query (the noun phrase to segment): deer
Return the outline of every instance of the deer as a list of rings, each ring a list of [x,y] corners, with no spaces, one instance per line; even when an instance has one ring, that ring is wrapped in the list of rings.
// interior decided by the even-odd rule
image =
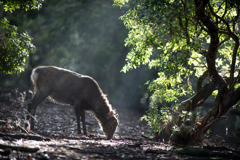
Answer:
[[[54,66],[38,66],[32,70],[31,79],[33,83],[34,87],[34,95],[32,101],[28,105],[28,111],[32,116],[30,122],[30,129],[34,130],[34,119],[36,109],[39,104],[47,98],[48,98],[57,103],[74,106],[77,120],[77,124],[78,134],[81,134],[80,118],[81,116],[83,131],[84,135],[87,135],[85,120],[85,111],[90,112],[97,120],[105,135],[107,139],[111,139],[119,123],[115,110],[113,110],[111,105],[108,100],[106,95],[103,93],[98,84],[92,77],[84,75],[65,69]],[[27,120],[30,120],[30,115],[27,115]]]

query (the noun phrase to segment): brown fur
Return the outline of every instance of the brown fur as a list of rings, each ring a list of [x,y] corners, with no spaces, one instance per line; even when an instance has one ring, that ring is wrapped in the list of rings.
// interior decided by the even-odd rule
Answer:
[[[110,104],[107,98],[103,93],[98,84],[94,79],[88,76],[81,75],[77,73],[64,69],[52,66],[41,66],[33,69],[31,77],[34,85],[35,95],[32,101],[28,106],[28,110],[34,117],[36,108],[43,100],[49,97],[58,103],[71,105],[75,106],[75,110],[78,124],[78,133],[81,134],[80,121],[80,116],[81,116],[84,134],[86,134],[85,117],[85,111],[91,111],[95,117],[98,121],[108,139],[112,137],[118,125],[118,119],[114,116],[115,112]],[[32,119],[31,118],[31,130],[35,127]]]

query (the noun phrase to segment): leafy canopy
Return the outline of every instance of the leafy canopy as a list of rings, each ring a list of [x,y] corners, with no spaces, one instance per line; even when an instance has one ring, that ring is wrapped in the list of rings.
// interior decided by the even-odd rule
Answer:
[[[22,66],[25,65],[25,62],[28,57],[30,52],[33,52],[34,46],[31,42],[31,38],[28,34],[27,32],[22,33],[18,33],[17,28],[16,26],[10,24],[6,17],[1,16],[4,14],[1,14],[0,19],[1,17],[0,36],[0,72],[11,74],[18,73],[24,70]],[[42,4],[40,3],[44,0],[26,0],[28,1],[22,0],[1,0],[0,3],[0,7],[4,7],[4,11],[6,12],[10,11],[11,13],[17,9],[23,8],[27,11],[29,9],[38,9],[40,8]]]
[[[201,77],[208,68],[206,61],[207,48],[210,42],[210,33],[204,26],[195,16],[195,5],[194,0],[131,0],[114,0],[114,5],[122,7],[126,6],[130,8],[124,15],[120,17],[123,21],[125,25],[129,30],[128,38],[125,39],[125,45],[129,47],[130,51],[126,58],[127,63],[121,71],[126,72],[143,64],[158,70],[158,78],[147,82],[152,93],[152,104],[150,107],[149,116],[144,117],[149,121],[151,126],[155,126],[154,124],[161,118],[156,118],[156,112],[157,108],[155,104],[165,101],[174,103],[179,102],[179,98],[189,96],[195,93],[193,89],[192,79]],[[207,13],[212,21],[216,22],[217,26],[222,31],[218,34],[220,42],[219,51],[220,54],[216,57],[215,64],[216,68],[222,71],[222,76],[229,76],[229,72],[232,62],[232,53],[235,43],[224,30],[235,32],[239,31],[238,25],[234,22],[234,18],[239,16],[239,1],[235,0],[230,2],[221,0],[211,0],[207,8]],[[235,67],[240,67],[239,59],[236,59],[236,63]],[[161,111],[163,116],[167,111],[164,107]],[[217,16],[227,20],[227,23],[217,17]],[[239,47],[237,52],[239,55]]]
[[[4,4],[4,10],[7,11],[13,12],[14,11],[17,9],[18,9],[22,8],[26,10],[26,11],[30,9],[40,9],[42,6],[42,2],[45,0],[1,0],[0,2]]]

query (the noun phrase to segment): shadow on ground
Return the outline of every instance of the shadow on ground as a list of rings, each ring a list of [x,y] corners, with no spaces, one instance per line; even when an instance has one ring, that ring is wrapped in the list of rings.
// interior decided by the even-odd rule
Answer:
[[[13,92],[9,92],[9,97],[0,103],[0,158],[5,159],[234,159],[239,156],[240,143],[236,137],[234,142],[227,141],[228,138],[222,136],[216,137],[205,141],[203,147],[196,146],[191,148],[181,148],[170,143],[156,142],[150,140],[149,126],[144,121],[140,121],[141,114],[132,112],[129,111],[120,107],[116,108],[119,115],[119,126],[112,140],[107,140],[95,118],[89,114],[86,115],[86,119],[88,135],[77,135],[77,124],[73,106],[64,106],[51,103],[46,101],[39,106],[36,111],[36,118],[39,123],[35,123],[35,130],[30,133],[25,133],[23,126],[24,126],[24,115],[26,114],[27,102],[26,100],[17,99],[19,95]]]

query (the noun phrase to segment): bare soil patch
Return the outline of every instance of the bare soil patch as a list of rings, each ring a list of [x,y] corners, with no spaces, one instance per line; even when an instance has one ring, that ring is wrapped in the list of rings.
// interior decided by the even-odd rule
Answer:
[[[77,134],[77,124],[73,106],[64,106],[51,103],[47,101],[41,104],[36,111],[36,118],[38,122],[35,125],[35,130],[29,133],[24,132],[24,116],[26,113],[27,105],[26,100],[21,103],[16,99],[20,96],[18,92],[11,91],[7,95],[10,97],[2,99],[0,103],[0,159],[86,159],[238,159],[240,156],[240,134],[235,133],[227,136],[221,135],[217,135],[209,139],[206,139],[203,146],[177,146],[170,143],[157,142],[150,140],[151,136],[149,127],[145,121],[140,121],[141,114],[126,110],[120,107],[116,108],[119,118],[119,126],[112,140],[107,140],[95,118],[91,114],[86,114],[87,136]],[[26,99],[30,99],[28,96]]]

